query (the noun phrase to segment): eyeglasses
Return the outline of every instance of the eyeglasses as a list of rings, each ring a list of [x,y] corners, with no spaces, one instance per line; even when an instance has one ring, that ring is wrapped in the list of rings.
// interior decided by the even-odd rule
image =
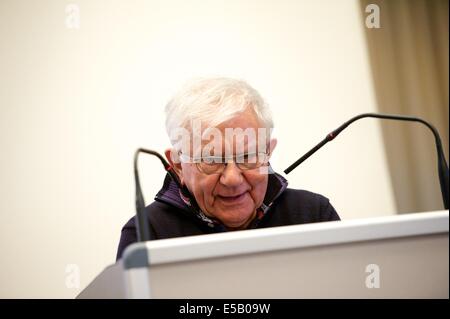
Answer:
[[[198,170],[202,173],[208,175],[217,174],[221,174],[225,169],[227,165],[230,161],[233,161],[241,171],[244,171],[256,169],[262,166],[266,166],[269,160],[270,154],[260,152],[235,155],[231,157],[221,157],[213,156],[197,158],[192,158],[180,152],[179,155],[181,160],[186,163],[195,163]]]

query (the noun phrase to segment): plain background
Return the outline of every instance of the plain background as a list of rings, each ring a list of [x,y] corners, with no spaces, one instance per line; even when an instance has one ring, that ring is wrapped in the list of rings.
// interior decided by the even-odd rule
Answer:
[[[163,108],[168,100],[181,84],[192,77],[215,75],[236,77],[246,80],[262,94],[271,106],[279,142],[272,161],[273,168],[280,172],[322,139],[327,133],[358,113],[377,111],[364,33],[365,24],[357,0],[180,1],[33,1],[1,0],[0,5],[0,173],[0,217],[0,298],[55,298],[72,298],[109,264],[114,263],[121,227],[134,213],[134,190],[132,170],[132,156],[137,147],[146,147],[162,152],[170,143],[165,133]],[[287,176],[291,187],[311,190],[327,196],[343,219],[360,218],[396,214],[396,209],[379,124],[375,119],[357,123]],[[157,160],[149,158],[141,160],[143,185],[148,203],[161,186],[164,173]],[[68,28],[66,6],[72,2],[80,9],[79,29]],[[74,264],[80,275],[80,287],[71,288],[66,286],[69,266]]]

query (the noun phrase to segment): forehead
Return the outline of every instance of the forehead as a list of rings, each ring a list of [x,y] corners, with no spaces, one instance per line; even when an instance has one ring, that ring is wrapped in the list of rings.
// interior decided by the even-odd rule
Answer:
[[[256,145],[261,138],[265,140],[268,135],[266,134],[265,129],[258,120],[256,114],[252,111],[246,111],[214,127],[206,126],[202,128],[202,146],[210,145],[216,148],[224,148],[233,146],[233,148],[241,146],[245,148]]]
[[[176,139],[181,143],[181,152],[186,155],[195,157],[231,155],[232,153],[255,152],[258,148],[258,152],[265,152],[265,146],[270,137],[270,130],[266,129],[259,121],[253,110],[247,110],[215,126],[212,126],[200,120],[192,120],[189,132],[182,128],[181,133],[175,132]]]
[[[249,109],[245,110],[247,111],[241,113],[230,119],[216,126],[219,130],[223,131],[227,128],[240,128],[244,130],[248,128],[257,129],[262,126],[253,110]]]

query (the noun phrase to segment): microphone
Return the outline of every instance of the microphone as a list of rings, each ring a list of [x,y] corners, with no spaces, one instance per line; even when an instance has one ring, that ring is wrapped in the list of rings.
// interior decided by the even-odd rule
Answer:
[[[180,186],[180,182],[175,172],[173,172],[172,168],[168,162],[158,153],[152,150],[140,148],[136,150],[134,157],[134,166],[135,188],[136,193],[135,197],[136,213],[137,237],[138,241],[146,241],[150,240],[150,231],[149,227],[148,222],[145,215],[145,203],[140,184],[138,169],[138,165],[137,165],[139,154],[142,153],[150,154],[159,158],[165,169],[174,181]]]
[[[434,126],[422,119],[415,117],[409,116],[385,114],[371,113],[363,113],[352,118],[327,135],[324,139],[304,155],[286,169],[283,172],[287,174],[289,173],[323,146],[332,140],[347,127],[352,123],[360,119],[368,117],[375,118],[393,120],[409,121],[422,123],[430,129],[434,135],[437,152],[438,172],[442,196],[445,209],[449,209],[449,170],[445,158],[440,137],[438,132]]]
[[[136,213],[137,236],[138,241],[146,241],[150,240],[150,231],[148,223],[145,214],[145,203],[141,188],[139,175],[138,170],[138,158],[140,153],[143,153],[155,156],[160,160],[164,167],[166,171],[177,185],[185,197],[189,198],[191,205],[192,205],[190,209],[194,212],[199,210],[198,204],[193,196],[189,191],[186,186],[181,185],[181,183],[177,175],[174,171],[172,166],[166,161],[162,155],[155,151],[147,149],[140,148],[136,150],[134,157],[134,167],[135,187],[136,193],[135,197]]]

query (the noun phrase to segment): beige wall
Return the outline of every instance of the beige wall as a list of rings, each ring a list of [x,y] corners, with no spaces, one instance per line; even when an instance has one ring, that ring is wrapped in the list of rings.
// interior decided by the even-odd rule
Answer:
[[[134,191],[132,171],[132,154],[140,146],[162,151],[168,144],[163,124],[163,108],[171,93],[188,78],[204,75],[223,75],[245,78],[262,93],[273,108],[279,144],[272,165],[280,172],[332,130],[353,115],[376,110],[363,30],[364,26],[356,0],[284,1],[74,1],[80,8],[80,29],[66,28],[66,1],[32,1],[2,0],[0,5],[0,145],[2,152],[0,168],[0,219],[0,297],[73,297],[107,265],[114,262],[121,226],[134,214]],[[392,214],[396,212],[378,122],[368,119],[358,123],[288,176],[291,187],[309,189],[329,197],[343,219]],[[144,185],[148,202],[161,185],[163,174],[155,159],[142,160]],[[66,266],[74,263],[80,268],[81,289],[66,288]]]
[[[375,3],[380,7],[382,28],[376,29],[365,29],[371,63],[378,108],[382,113],[403,114],[419,117],[431,123],[439,132],[445,157],[448,158],[449,132],[449,40],[448,0],[360,0],[362,8]],[[415,211],[435,210],[444,208],[438,175],[436,146],[430,130],[418,123],[405,123],[385,121],[382,126],[389,169],[393,187],[397,213],[407,213]]]

